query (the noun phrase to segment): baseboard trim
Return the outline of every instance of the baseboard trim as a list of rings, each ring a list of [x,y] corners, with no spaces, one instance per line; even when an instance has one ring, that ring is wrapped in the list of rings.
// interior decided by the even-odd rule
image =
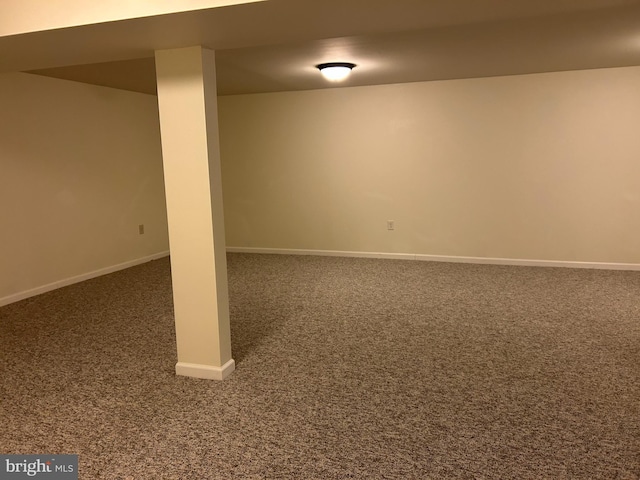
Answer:
[[[226,251],[229,253],[247,253],[270,254],[295,255],[324,256],[346,257],[369,258],[394,259],[415,260],[415,254],[391,253],[363,252],[351,251],[317,250],[295,249],[262,248],[245,247],[227,247]]]
[[[393,259],[440,262],[499,265],[526,266],[566,268],[617,270],[640,271],[640,264],[624,263],[581,262],[546,260],[518,259],[483,257],[449,256],[418,254],[407,254],[372,252],[337,251],[331,250],[284,249],[272,248],[237,247],[227,247],[227,253],[248,253],[294,255],[304,255],[350,257],[367,258]]]
[[[187,363],[183,362],[178,362],[175,367],[176,375],[202,379],[214,380],[218,380],[220,381],[226,379],[235,369],[235,361],[232,358],[221,367],[216,367],[208,365]]]
[[[64,279],[21,292],[0,298],[0,307],[6,305],[13,303],[38,295],[60,288],[122,270],[168,256],[170,251],[165,251],[129,261],[76,276]]]

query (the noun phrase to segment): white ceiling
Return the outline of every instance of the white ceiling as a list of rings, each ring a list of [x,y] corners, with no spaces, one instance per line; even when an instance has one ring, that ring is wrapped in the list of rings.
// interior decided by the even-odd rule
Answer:
[[[218,93],[232,94],[324,88],[334,85],[324,82],[313,65],[329,61],[349,61],[358,65],[349,80],[341,85],[365,85],[636,65],[640,65],[640,0],[269,0],[265,2],[151,17],[0,38],[0,71],[35,70],[41,74],[150,93],[155,91],[153,50],[201,44],[217,50]]]

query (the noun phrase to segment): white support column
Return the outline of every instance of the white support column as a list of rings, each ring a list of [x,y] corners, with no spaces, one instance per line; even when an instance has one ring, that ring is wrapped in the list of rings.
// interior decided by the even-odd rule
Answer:
[[[168,219],[178,360],[175,373],[193,377],[222,380],[234,370],[235,364],[231,356],[228,293],[218,129],[215,63],[215,53],[199,46],[159,51],[155,53],[162,146]]]

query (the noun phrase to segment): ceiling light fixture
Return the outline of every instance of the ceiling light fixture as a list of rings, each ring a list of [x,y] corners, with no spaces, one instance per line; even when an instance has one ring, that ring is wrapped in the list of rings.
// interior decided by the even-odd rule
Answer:
[[[320,64],[316,66],[327,80],[335,82],[341,81],[347,78],[351,72],[351,71],[356,65],[352,63],[342,62],[332,62],[330,63],[326,63]]]

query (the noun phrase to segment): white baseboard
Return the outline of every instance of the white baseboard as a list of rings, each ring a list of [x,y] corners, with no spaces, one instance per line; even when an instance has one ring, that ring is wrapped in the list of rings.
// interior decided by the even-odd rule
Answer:
[[[418,254],[407,254],[372,252],[363,252],[320,250],[290,249],[243,247],[227,247],[227,252],[234,253],[247,253],[272,254],[330,256],[409,260],[460,263],[502,265],[548,267],[618,270],[640,271],[640,264],[624,263],[581,262],[546,260],[518,259],[482,257],[449,256]]]
[[[351,251],[317,250],[293,249],[264,248],[243,247],[227,247],[226,251],[230,253],[247,253],[270,254],[297,255],[324,256],[347,257],[370,258],[393,259],[415,260],[415,254],[391,253],[361,252]]]
[[[175,369],[177,375],[210,380],[225,380],[235,369],[235,361],[232,358],[221,367],[216,367],[208,365],[187,363],[183,362],[177,362]]]
[[[77,283],[122,270],[154,260],[165,257],[169,255],[169,251],[164,251],[159,253],[136,259],[76,276],[64,279],[21,292],[0,298],[0,307],[12,303],[60,288]]]

